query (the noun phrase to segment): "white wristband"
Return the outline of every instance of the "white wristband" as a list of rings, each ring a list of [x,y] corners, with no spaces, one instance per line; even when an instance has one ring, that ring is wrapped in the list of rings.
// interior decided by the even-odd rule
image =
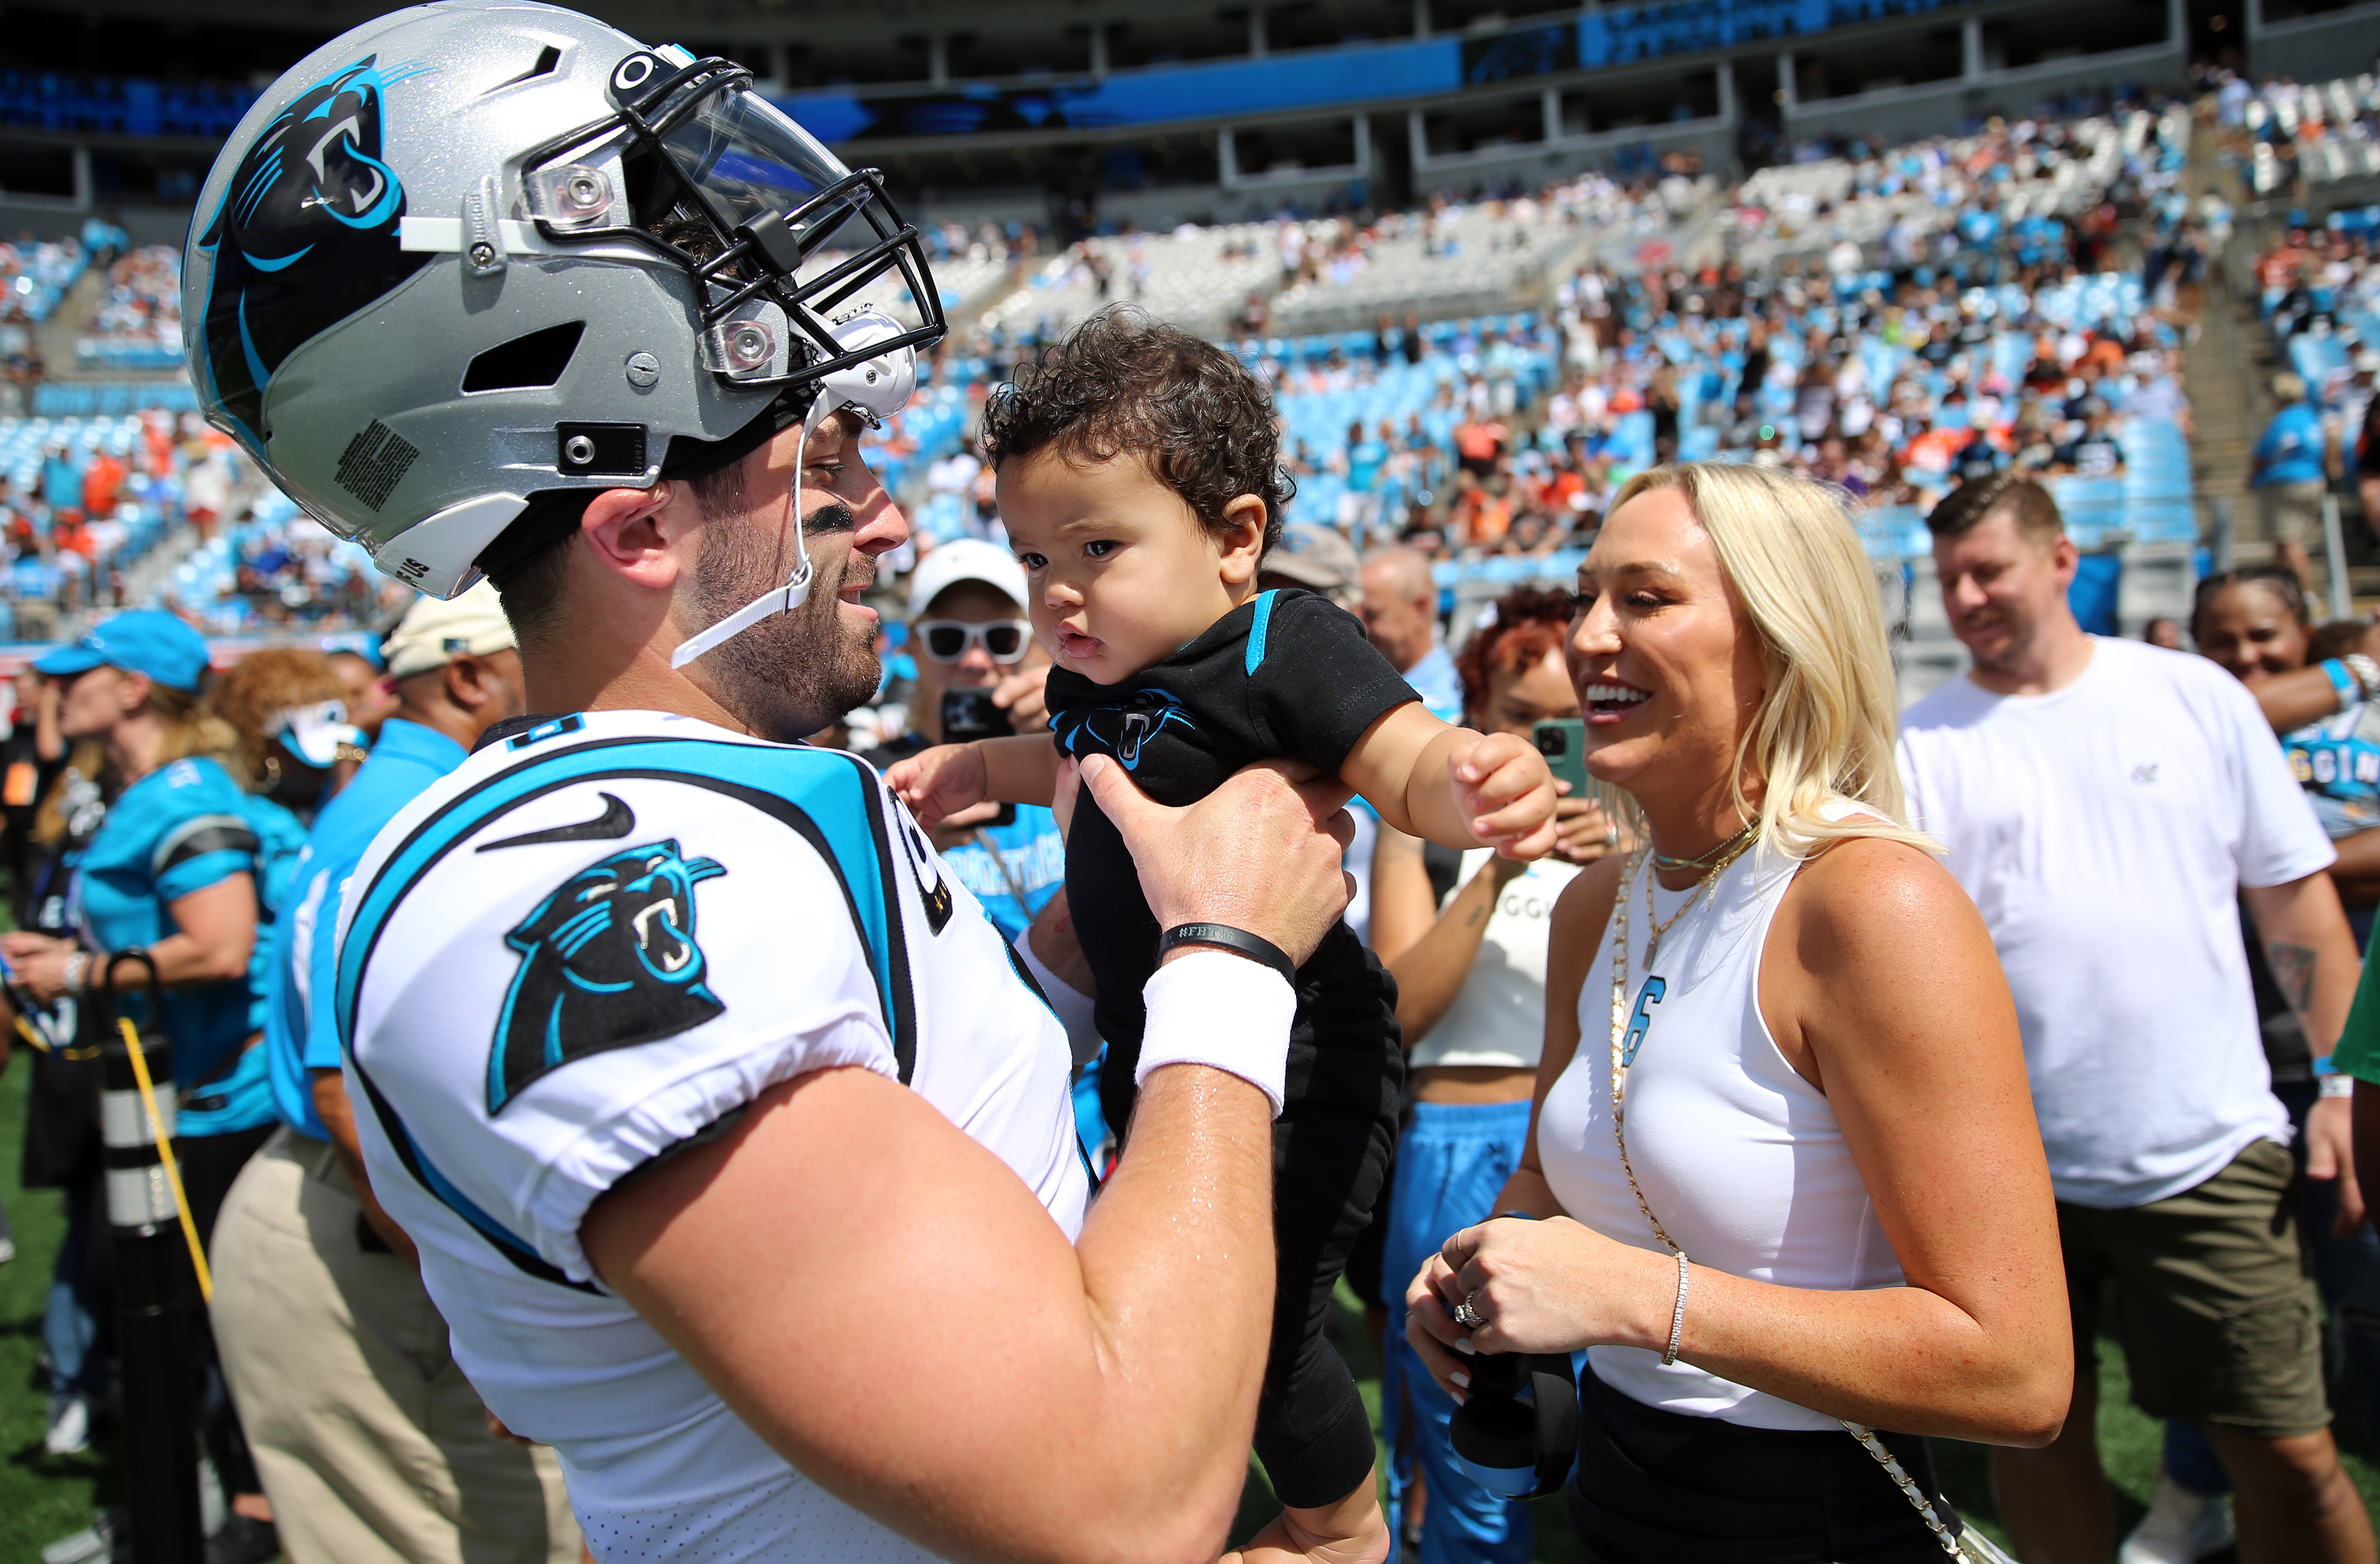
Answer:
[[[1277,1118],[1284,1103],[1287,1041],[1296,1004],[1295,989],[1274,970],[1257,962],[1218,949],[1181,955],[1159,969],[1143,988],[1147,1017],[1135,1085],[1144,1085],[1151,1071],[1172,1064],[1196,1063],[1224,1071],[1249,1082],[1265,1093]]]
[[[1078,1070],[1099,1054],[1102,1042],[1095,1024],[1095,1000],[1063,981],[1032,950],[1030,927],[1019,933],[1012,947],[1039,987],[1067,1035],[1074,1067]]]
[[[2343,1073],[2330,1073],[2319,1077],[2319,1097],[2324,1098],[2338,1097],[2352,1097],[2355,1090],[2355,1077]]]

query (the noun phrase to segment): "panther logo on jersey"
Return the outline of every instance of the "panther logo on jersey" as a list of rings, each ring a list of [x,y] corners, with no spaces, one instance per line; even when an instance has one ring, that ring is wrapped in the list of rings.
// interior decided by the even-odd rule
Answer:
[[[532,1082],[577,1058],[672,1037],[717,1016],[726,1008],[707,984],[707,961],[696,939],[695,885],[728,872],[714,859],[684,857],[675,840],[666,840],[616,853],[572,876],[504,938],[523,957],[498,1017],[488,1075],[488,1109],[492,1115]]]
[[[1178,697],[1164,689],[1152,687],[1133,691],[1115,707],[1100,707],[1064,714],[1065,729],[1058,735],[1061,747],[1078,757],[1104,751],[1111,754],[1129,770],[1137,770],[1143,746],[1170,725],[1196,726]]]

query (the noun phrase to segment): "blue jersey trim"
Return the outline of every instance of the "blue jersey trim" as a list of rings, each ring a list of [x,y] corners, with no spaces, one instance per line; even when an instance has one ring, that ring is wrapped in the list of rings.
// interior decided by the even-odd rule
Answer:
[[[1277,588],[1260,593],[1255,601],[1254,615],[1246,644],[1245,670],[1247,675],[1255,676],[1266,655],[1269,616],[1279,594]]]
[[[425,1158],[400,1118],[372,1081],[358,1068],[357,1074],[365,1086],[368,1103],[403,1166],[430,1194],[485,1237],[509,1261],[527,1275],[590,1293],[599,1291],[590,1284],[574,1281],[537,1253],[529,1243],[494,1219],[456,1187]]]

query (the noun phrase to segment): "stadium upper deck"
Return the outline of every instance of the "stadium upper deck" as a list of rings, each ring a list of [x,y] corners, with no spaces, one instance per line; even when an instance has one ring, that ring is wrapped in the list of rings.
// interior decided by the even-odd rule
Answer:
[[[589,0],[586,6],[636,33],[739,57],[788,109],[853,162],[877,164],[930,218],[1048,215],[1062,234],[1109,220],[1157,227],[1185,218],[1229,221],[1260,210],[1400,204],[1437,191],[1538,184],[1596,166],[1634,172],[1669,152],[1710,169],[1777,160],[1810,138],[1901,139],[2120,85],[2179,85],[2186,61],[2243,42],[2250,68],[2307,74],[2311,62],[2369,58],[2380,0],[1672,0],[1549,11],[1492,0],[1296,0],[1218,6],[1210,0],[926,0],[828,5],[817,0],[725,0],[696,11],[659,0]],[[262,81],[382,6],[380,0],[104,0],[87,6],[10,5],[0,36],[0,227],[27,225],[41,210],[122,210],[139,239],[172,239],[212,152]]]

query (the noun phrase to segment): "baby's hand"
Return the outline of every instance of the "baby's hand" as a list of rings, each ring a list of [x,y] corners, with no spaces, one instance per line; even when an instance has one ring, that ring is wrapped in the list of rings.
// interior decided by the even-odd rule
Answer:
[[[1542,856],[1554,846],[1557,792],[1544,758],[1530,743],[1511,734],[1478,735],[1457,745],[1448,758],[1453,794],[1475,838],[1505,857],[1524,860]]]
[[[920,827],[930,831],[944,818],[984,801],[988,785],[982,751],[978,743],[937,746],[899,762],[884,774],[887,786],[910,807]]]

